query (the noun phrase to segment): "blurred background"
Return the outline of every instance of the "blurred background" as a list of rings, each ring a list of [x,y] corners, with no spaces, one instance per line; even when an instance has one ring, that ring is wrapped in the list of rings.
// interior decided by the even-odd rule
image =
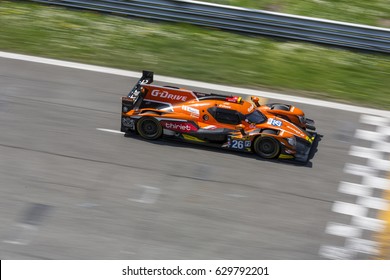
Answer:
[[[175,8],[176,23],[160,19],[161,15],[151,18],[147,1],[114,1],[121,7],[109,8],[106,1],[0,1],[0,160],[0,259],[390,259],[389,173],[390,167],[390,55],[390,7],[387,0],[367,1],[330,1],[322,0],[288,1],[203,1],[195,4],[209,12],[194,11],[193,2],[159,0],[159,12]],[[119,133],[121,98],[132,88],[144,69],[155,71],[157,84],[185,87],[195,91],[245,95],[245,89],[256,90],[270,101],[293,103],[314,120],[321,137],[313,158],[304,166],[281,161],[266,161],[249,155],[166,141],[148,142],[136,137],[125,137]],[[286,28],[283,32],[272,29],[266,35],[226,28],[227,24],[201,26],[189,18],[206,14],[210,23],[221,19],[222,11],[226,20],[255,24],[258,29],[270,28],[283,19]],[[11,57],[10,52],[135,71],[125,72],[92,69],[92,71],[44,63],[30,57]],[[287,38],[296,26],[300,31],[319,24],[316,33],[324,34],[326,28],[340,28],[336,36],[318,43],[311,39]],[[334,43],[346,34],[353,43]],[[124,14],[129,5],[141,10]],[[321,99],[338,103],[321,103]],[[184,79],[174,81],[166,76]]]

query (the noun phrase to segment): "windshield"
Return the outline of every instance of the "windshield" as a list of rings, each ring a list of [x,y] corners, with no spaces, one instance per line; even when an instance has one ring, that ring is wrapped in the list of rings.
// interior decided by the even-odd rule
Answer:
[[[266,118],[260,111],[256,110],[251,113],[245,116],[245,120],[250,123],[259,124],[260,124],[266,121]]]

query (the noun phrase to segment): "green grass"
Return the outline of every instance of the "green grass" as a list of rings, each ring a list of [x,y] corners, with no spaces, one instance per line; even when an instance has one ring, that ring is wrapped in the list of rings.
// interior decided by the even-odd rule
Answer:
[[[227,5],[231,5],[264,10],[293,14],[304,16],[313,17],[364,24],[390,28],[390,4],[389,0],[199,0],[205,2],[210,2]]]
[[[390,110],[390,56],[358,53],[350,51],[296,42],[280,42],[260,37],[250,37],[232,33],[195,27],[191,25],[154,23],[83,11],[75,11],[56,7],[20,2],[1,1],[0,10],[0,50],[55,58],[140,71],[144,69],[153,70],[158,74],[251,88],[283,91],[296,95],[304,95],[316,98],[338,100]]]

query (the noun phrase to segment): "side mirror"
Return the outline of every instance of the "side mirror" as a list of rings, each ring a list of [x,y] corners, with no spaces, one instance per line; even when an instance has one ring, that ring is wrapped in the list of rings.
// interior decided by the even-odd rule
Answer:
[[[260,107],[261,106],[259,102],[259,98],[255,96],[251,96],[251,101],[257,106],[255,107]]]

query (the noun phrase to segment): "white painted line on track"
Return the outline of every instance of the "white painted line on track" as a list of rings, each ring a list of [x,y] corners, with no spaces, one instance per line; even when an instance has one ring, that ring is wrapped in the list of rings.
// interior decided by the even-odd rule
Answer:
[[[375,188],[383,190],[389,190],[390,188],[390,181],[387,179],[374,176],[364,176],[362,182],[363,185],[373,188]]]
[[[374,148],[379,151],[384,152],[390,153],[390,141],[389,143],[383,142],[376,142],[373,144],[373,148]]]
[[[107,132],[119,134],[124,134],[126,133],[116,130],[101,128],[96,128],[96,130],[103,131],[103,132]]]
[[[358,204],[365,207],[378,210],[387,210],[388,208],[388,201],[384,199],[375,197],[359,197],[357,201]]]
[[[353,255],[351,250],[348,249],[343,247],[331,246],[325,245],[320,248],[319,254],[324,257],[329,259],[342,260],[346,260],[351,259],[352,255]]]
[[[390,170],[390,162],[389,160],[379,159],[370,159],[368,163],[369,166],[376,169],[385,171]]]
[[[341,193],[359,196],[367,196],[371,195],[372,191],[372,189],[366,186],[359,184],[352,183],[348,182],[340,182],[338,191]]]
[[[368,124],[373,125],[377,125],[381,127],[386,127],[388,122],[388,119],[380,116],[375,116],[362,114],[360,117],[360,123]]]
[[[336,201],[333,205],[332,210],[334,212],[347,215],[354,216],[366,216],[368,210],[367,208],[360,205],[344,202],[340,201]]]
[[[390,136],[390,126],[386,126],[388,127],[379,127],[377,131],[380,133],[384,134],[385,135]]]
[[[361,236],[361,229],[348,225],[341,224],[337,223],[329,223],[326,229],[326,233],[329,234],[330,234],[343,237],[357,237]]]
[[[374,241],[365,239],[357,238],[348,238],[346,241],[346,246],[352,250],[356,252],[358,252],[371,255],[377,255],[379,252],[378,248],[378,243]]]
[[[380,157],[381,156],[381,152],[373,148],[362,147],[358,146],[351,146],[350,150],[349,151],[349,155],[370,159],[376,159]]]
[[[352,224],[358,227],[363,229],[377,232],[381,231],[385,228],[386,222],[385,222],[382,220],[377,219],[373,218],[358,216],[354,216],[356,217],[352,217]]]
[[[339,185],[338,191],[343,194],[351,195],[356,197],[356,203],[349,203],[341,201],[334,202],[332,210],[334,212],[351,216],[350,223],[344,224],[345,218],[342,224],[329,221],[325,231],[328,234],[339,237],[345,237],[345,242],[344,246],[321,246],[319,253],[323,257],[331,259],[357,259],[361,258],[360,254],[365,254],[378,257],[381,252],[386,248],[388,242],[386,228],[390,220],[389,216],[377,215],[377,219],[367,216],[378,212],[386,213],[390,210],[390,206],[388,198],[383,196],[384,191],[390,190],[390,183],[389,176],[383,178],[390,170],[390,161],[383,158],[388,158],[389,150],[383,147],[388,147],[390,139],[387,139],[387,133],[390,129],[390,119],[376,116],[360,116],[360,123],[375,126],[375,131],[371,130],[357,130],[355,134],[355,138],[367,140],[371,145],[369,147],[351,146],[349,152],[350,156],[367,159],[365,165],[346,163],[344,167],[344,172],[361,178],[361,184],[341,181]],[[388,253],[382,253],[381,258],[389,258]],[[375,188],[383,194],[378,198],[378,192],[374,192]],[[377,239],[375,241],[371,240],[373,238]]]
[[[376,172],[375,171],[373,168],[363,165],[348,163],[347,163],[344,168],[344,173],[355,175],[359,176],[367,174],[374,176]]]
[[[370,141],[385,141],[386,139],[386,135],[384,135],[376,131],[370,131],[359,129],[357,129],[354,137],[360,139]]]
[[[278,93],[227,86],[208,83],[170,77],[155,75],[153,80],[162,82],[201,88],[211,90],[215,90],[238,94],[249,95],[253,95],[282,100],[297,103],[306,104],[323,107],[346,111],[357,113],[367,114],[390,117],[390,111],[381,110],[345,104],[321,100],[294,96]],[[79,63],[39,57],[5,52],[0,52],[0,57],[4,58],[31,62],[63,67],[108,74],[137,78],[141,77],[141,73],[137,72],[98,66]]]

